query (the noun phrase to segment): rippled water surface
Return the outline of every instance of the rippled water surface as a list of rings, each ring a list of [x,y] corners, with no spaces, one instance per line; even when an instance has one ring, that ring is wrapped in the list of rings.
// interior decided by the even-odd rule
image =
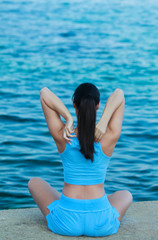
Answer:
[[[40,89],[46,86],[61,99],[74,117],[76,127],[76,118],[75,111],[72,105],[71,97],[76,87],[83,82],[93,82],[99,88],[101,95],[101,104],[97,114],[97,121],[101,116],[106,102],[108,98],[116,88],[122,88],[125,94],[125,110],[121,136],[118,141],[108,168],[105,184],[105,190],[108,195],[115,191],[125,189],[131,191],[134,201],[141,201],[158,200],[158,61],[158,1],[102,1],[92,0],[90,4],[85,1],[48,1],[34,0],[25,1],[17,0],[15,1],[0,1],[0,124],[1,128],[0,135],[0,209],[27,207],[32,207],[36,206],[29,193],[27,187],[28,180],[35,176],[41,177],[48,182],[61,193],[64,183],[62,162],[58,154],[56,145],[48,130],[40,103]]]

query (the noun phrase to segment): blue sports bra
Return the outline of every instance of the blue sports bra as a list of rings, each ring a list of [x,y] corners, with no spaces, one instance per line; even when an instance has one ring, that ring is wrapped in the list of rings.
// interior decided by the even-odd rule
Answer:
[[[80,146],[79,141],[77,137],[73,137],[71,142],[71,146],[67,141],[66,146],[64,152],[60,153],[59,153],[62,160],[63,167],[64,171],[64,180],[66,183],[78,185],[92,185],[97,184],[104,183],[105,180],[108,163],[111,157],[104,154],[103,150],[102,150],[100,142],[96,143],[95,141],[94,144],[94,148],[96,153],[94,153],[94,160],[92,163],[90,159],[86,159],[83,154],[78,150],[80,150]]]

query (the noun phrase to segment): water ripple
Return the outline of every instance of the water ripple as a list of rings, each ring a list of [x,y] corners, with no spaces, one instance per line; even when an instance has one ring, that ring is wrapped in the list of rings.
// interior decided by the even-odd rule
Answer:
[[[71,98],[76,87],[83,82],[93,82],[99,88],[101,95],[101,103],[97,113],[97,122],[100,118],[107,100],[111,93],[117,88],[122,88],[125,94],[125,109],[121,135],[115,147],[107,172],[105,184],[106,193],[110,194],[118,190],[126,189],[132,192],[134,201],[158,200],[158,157],[158,127],[157,123],[158,115],[158,48],[157,43],[158,29],[156,23],[158,19],[158,1],[115,0],[108,3],[101,1],[93,0],[89,6],[86,1],[68,2],[55,0],[51,5],[46,1],[7,1],[0,1],[0,50],[1,54],[0,63],[0,99],[1,103],[0,114],[0,163],[1,167],[0,182],[0,209],[24,207],[34,207],[35,204],[28,191],[27,184],[30,178],[37,176],[49,182],[57,191],[61,192],[64,184],[63,167],[56,145],[49,132],[42,110],[40,102],[40,89],[47,85],[64,103],[74,118],[74,126],[77,124],[76,117]]]

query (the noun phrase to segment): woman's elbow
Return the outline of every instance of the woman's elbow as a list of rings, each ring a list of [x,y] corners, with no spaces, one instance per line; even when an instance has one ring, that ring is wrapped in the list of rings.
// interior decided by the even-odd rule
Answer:
[[[44,95],[42,94],[44,93],[49,89],[47,87],[43,87],[40,91],[40,96]]]
[[[125,100],[124,91],[121,89],[118,88],[114,91],[116,91],[118,95],[119,95],[124,102],[125,102]]]

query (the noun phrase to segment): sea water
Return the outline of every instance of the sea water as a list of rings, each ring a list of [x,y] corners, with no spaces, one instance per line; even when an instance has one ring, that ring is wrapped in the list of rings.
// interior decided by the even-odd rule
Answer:
[[[121,88],[125,95],[125,108],[121,135],[115,147],[107,172],[105,183],[105,190],[108,195],[116,191],[127,189],[133,194],[133,201],[141,201],[158,200],[158,26],[158,1],[148,0],[143,1],[127,0],[102,1],[94,0],[90,1],[72,0],[54,0],[2,1],[0,3],[0,209],[31,207],[36,206],[28,190],[27,183],[33,177],[41,177],[61,193],[64,183],[62,163],[55,143],[49,132],[42,110],[40,102],[40,90],[46,86],[60,98],[74,118],[76,127],[77,121],[71,98],[75,89],[80,83],[87,82],[94,83],[99,89],[101,96],[101,103],[97,115],[97,122],[102,114],[107,100],[116,88]]]

